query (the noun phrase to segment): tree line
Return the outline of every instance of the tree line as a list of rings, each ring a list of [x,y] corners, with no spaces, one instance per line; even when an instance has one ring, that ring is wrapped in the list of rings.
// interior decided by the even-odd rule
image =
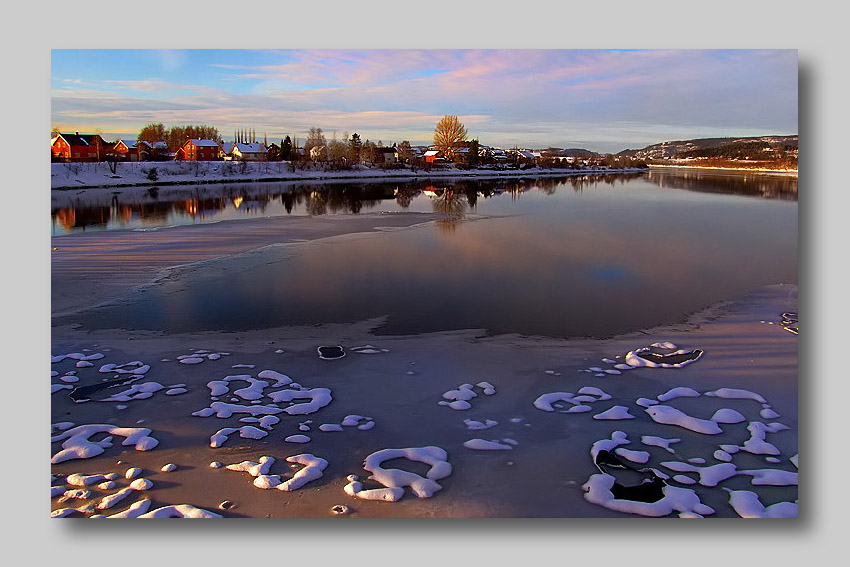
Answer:
[[[150,123],[143,127],[137,136],[137,140],[151,143],[165,141],[170,152],[176,152],[188,138],[203,139],[211,139],[221,144],[222,139],[217,129],[213,126],[201,125],[173,126],[166,129],[162,123]]]
[[[347,168],[359,163],[380,164],[384,162],[381,152],[385,146],[382,141],[363,140],[359,134],[344,132],[340,138],[334,131],[329,140],[322,128],[313,126],[309,130],[302,148],[298,148],[288,134],[279,144],[267,145],[269,151],[267,157],[269,161],[286,161],[294,163],[304,161],[321,162],[324,167]],[[478,139],[468,139],[469,133],[456,115],[446,115],[439,120],[435,127],[433,135],[433,147],[440,152],[445,159],[461,167],[472,167],[486,163],[488,159],[479,154],[480,145]],[[221,145],[222,139],[216,127],[204,125],[173,126],[166,129],[162,123],[151,123],[141,128],[137,140],[149,142],[165,141],[170,152],[176,152],[188,138],[212,139]],[[409,141],[405,140],[392,146],[398,151],[399,161],[415,166],[431,167],[413,150]],[[645,167],[645,162],[612,156],[596,160],[596,164],[614,168],[631,167]],[[545,156],[536,161],[539,166],[548,168],[581,167],[578,163],[568,164],[559,159]],[[234,132],[234,141],[239,142],[256,141],[256,131],[243,129]],[[512,162],[505,165],[526,166],[514,151]]]

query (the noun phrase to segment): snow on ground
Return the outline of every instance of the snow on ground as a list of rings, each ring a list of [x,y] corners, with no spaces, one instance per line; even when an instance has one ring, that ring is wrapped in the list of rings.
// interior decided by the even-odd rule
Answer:
[[[550,175],[561,176],[637,171],[647,171],[643,169],[619,170],[596,169],[574,170],[529,168],[522,170],[469,169],[462,170],[451,167],[439,167],[431,170],[389,169],[365,166],[347,171],[337,171],[299,168],[294,172],[289,162],[204,162],[172,161],[164,162],[119,163],[114,174],[107,163],[51,163],[51,189],[75,189],[86,187],[150,186],[172,184],[260,181],[301,181],[319,179],[411,179],[479,177],[521,177]]]

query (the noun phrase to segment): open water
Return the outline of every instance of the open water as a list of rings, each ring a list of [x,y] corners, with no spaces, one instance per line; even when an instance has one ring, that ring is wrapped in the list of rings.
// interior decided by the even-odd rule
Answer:
[[[248,184],[194,187],[166,200],[155,191],[139,190],[140,197],[54,198],[52,221],[54,237],[83,230],[126,230],[208,222],[227,222],[249,217],[343,215],[404,211],[441,213],[440,221],[408,229],[362,234],[268,248],[223,261],[211,262],[107,308],[94,309],[74,318],[85,327],[150,329],[168,332],[232,331],[382,318],[377,334],[407,334],[477,328],[488,334],[514,333],[560,337],[606,337],[683,320],[688,314],[770,283],[797,284],[797,177],[655,169],[646,173],[536,179],[303,184]]]

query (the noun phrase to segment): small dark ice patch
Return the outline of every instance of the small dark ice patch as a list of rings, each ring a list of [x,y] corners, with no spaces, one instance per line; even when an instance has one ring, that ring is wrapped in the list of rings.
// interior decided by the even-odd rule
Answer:
[[[627,470],[639,474],[644,477],[639,484],[627,486],[616,480],[611,488],[611,492],[615,499],[651,503],[661,500],[664,496],[663,489],[667,483],[651,469],[634,467],[624,461],[611,451],[602,450],[596,455],[595,464],[602,473],[614,476],[609,469]]]
[[[640,484],[632,486],[625,486],[616,481],[611,488],[611,492],[615,499],[651,503],[661,500],[664,496],[663,489],[666,485],[665,481],[656,475],[653,475],[652,479],[648,478],[643,480]]]
[[[103,390],[132,383],[143,378],[141,375],[133,375],[129,377],[122,377],[92,385],[74,388],[69,394],[69,398],[75,402],[82,402],[90,400],[93,393]]]
[[[667,354],[667,355],[649,352],[641,353],[639,355],[640,357],[652,362],[660,364],[679,364],[697,359],[704,352],[698,348],[690,352],[677,354]]]
[[[342,358],[345,354],[343,347],[339,346],[319,346],[318,349],[319,357],[326,360],[330,360]]]

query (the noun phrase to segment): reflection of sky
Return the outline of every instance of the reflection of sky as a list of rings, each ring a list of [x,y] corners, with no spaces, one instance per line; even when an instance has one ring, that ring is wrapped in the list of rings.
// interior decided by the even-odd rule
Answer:
[[[581,147],[605,153],[666,141],[694,138],[797,133],[797,52],[793,50],[156,50],[52,50],[51,55],[51,125],[65,131],[101,131],[110,139],[134,137],[145,123],[160,122],[166,126],[204,124],[215,126],[227,140],[239,128],[250,128],[274,142],[288,135],[304,140],[310,127],[320,127],[329,135],[358,132],[364,140],[429,144],[437,121],[445,114],[455,114],[482,143],[503,147]]]
[[[603,267],[592,270],[590,273],[590,278],[603,281],[610,280],[624,280],[628,279],[632,276],[623,269],[616,267]]]
[[[140,302],[99,315],[107,320],[144,326],[157,311],[167,314],[172,330],[250,328],[296,323],[343,322],[390,315],[387,332],[437,331],[447,328],[487,328],[494,331],[575,336],[624,332],[677,320],[687,313],[774,282],[796,283],[796,203],[683,191],[656,187],[641,179],[617,187],[597,186],[579,193],[563,188],[551,195],[531,191],[515,201],[491,199],[492,208],[513,211],[512,215],[460,223],[449,232],[430,227],[317,241],[248,255],[236,261],[237,269],[224,279],[211,267],[196,271],[191,281],[175,283],[184,291],[150,290]]]

